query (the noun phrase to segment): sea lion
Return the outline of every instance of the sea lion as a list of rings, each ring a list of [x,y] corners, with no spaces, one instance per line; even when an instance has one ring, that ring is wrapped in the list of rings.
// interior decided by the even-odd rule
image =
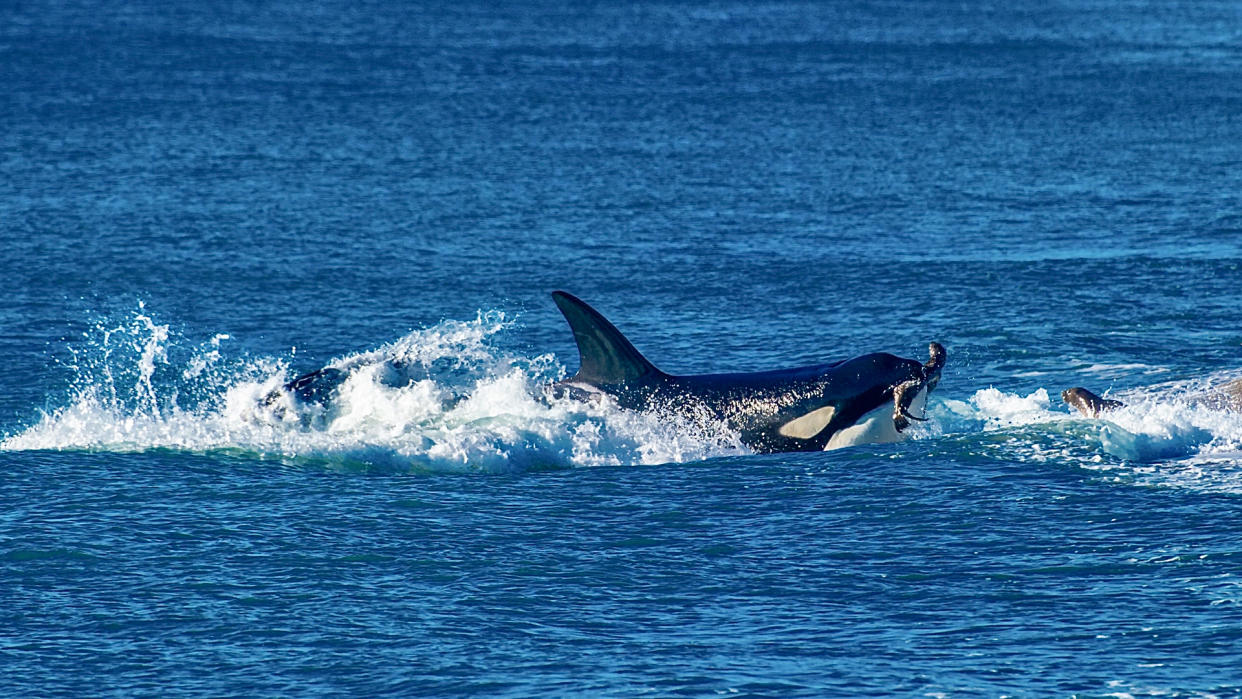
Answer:
[[[1123,402],[1103,398],[1083,387],[1073,387],[1064,390],[1061,395],[1064,402],[1075,408],[1086,417],[1098,418],[1101,413],[1123,407]]]
[[[1242,411],[1242,379],[1235,379],[1221,386],[1191,396],[1190,402],[1216,410]],[[1061,395],[1064,402],[1075,408],[1085,416],[1095,418],[1102,413],[1124,407],[1125,404],[1117,400],[1105,399],[1083,387],[1073,387],[1064,390]]]

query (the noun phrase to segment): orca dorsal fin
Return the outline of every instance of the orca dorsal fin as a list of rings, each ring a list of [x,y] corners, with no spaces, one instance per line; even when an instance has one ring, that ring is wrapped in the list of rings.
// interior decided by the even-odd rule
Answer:
[[[580,367],[573,379],[595,385],[613,385],[629,382],[651,374],[663,374],[644,357],[612,324],[593,308],[574,296],[562,291],[555,291],[551,295],[570,326],[577,344],[580,356]]]

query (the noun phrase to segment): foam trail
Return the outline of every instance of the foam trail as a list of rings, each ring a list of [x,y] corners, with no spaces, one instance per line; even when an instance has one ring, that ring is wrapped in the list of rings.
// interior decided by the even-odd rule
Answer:
[[[565,373],[550,355],[523,357],[500,350],[494,340],[513,324],[502,312],[481,312],[474,321],[447,321],[409,334],[373,350],[348,355],[328,363],[344,377],[325,405],[297,400],[281,389],[291,378],[287,360],[276,358],[228,358],[228,335],[218,334],[200,346],[179,337],[141,308],[120,323],[99,323],[70,349],[73,378],[65,406],[43,415],[34,425],[1,441],[2,450],[67,449],[134,451],[163,448],[200,452],[239,450],[287,459],[325,461],[345,466],[397,470],[500,471],[536,468],[690,461],[747,452],[734,435],[718,425],[712,429],[631,413],[610,407],[543,398],[541,386]]]

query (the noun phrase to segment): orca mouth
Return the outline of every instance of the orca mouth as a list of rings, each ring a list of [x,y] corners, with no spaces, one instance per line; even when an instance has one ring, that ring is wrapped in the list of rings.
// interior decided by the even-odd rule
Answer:
[[[909,427],[911,421],[924,422],[929,418],[912,415],[910,411],[911,406],[920,394],[929,394],[939,382],[942,370],[947,358],[946,350],[940,343],[932,342],[929,346],[929,358],[921,368],[921,376],[899,384],[893,389],[894,407],[893,418],[894,426],[899,433]]]

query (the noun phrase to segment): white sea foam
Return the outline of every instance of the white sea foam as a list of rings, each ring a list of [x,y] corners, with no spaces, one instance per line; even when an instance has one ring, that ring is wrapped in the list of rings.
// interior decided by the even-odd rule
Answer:
[[[965,401],[943,400],[931,411],[941,430],[950,433],[1007,431],[1024,432],[1025,439],[1017,440],[1020,458],[1042,460],[1050,450],[1078,461],[1081,465],[1105,469],[1122,469],[1141,483],[1184,486],[1217,491],[1242,492],[1242,412],[1202,400],[1209,387],[1237,378],[1223,373],[1194,381],[1174,382],[1112,395],[1126,404],[1097,418],[1084,417],[1050,396],[1048,390],[1042,388],[1026,395],[989,388],[978,391]],[[1081,459],[1084,449],[1112,459]]]
[[[735,434],[704,416],[648,415],[622,410],[609,402],[583,402],[548,398],[542,387],[564,374],[552,355],[526,357],[503,351],[497,341],[513,323],[500,312],[484,312],[472,321],[447,321],[413,332],[377,348],[340,357],[327,365],[340,372],[331,401],[303,401],[281,388],[292,378],[289,357],[250,357],[230,350],[231,337],[223,333],[197,344],[176,334],[141,307],[120,322],[98,323],[70,348],[66,365],[73,377],[62,406],[41,416],[33,425],[0,441],[0,450],[86,450],[135,451],[163,448],[201,452],[240,451],[278,458],[400,470],[517,470],[548,467],[666,463],[748,453]],[[913,426],[907,434],[915,440],[947,435],[1002,434],[1000,441],[988,436],[979,444],[1037,462],[1062,457],[1102,468],[1123,467],[1144,481],[1242,491],[1242,414],[1198,400],[1207,389],[1238,377],[1220,374],[1193,381],[1173,382],[1113,395],[1127,405],[1100,418],[1082,418],[1043,388],[1025,395],[987,387],[962,400],[935,397],[926,408],[930,421]]]
[[[473,322],[449,321],[411,333],[391,343],[329,362],[344,377],[326,405],[298,399],[280,388],[291,379],[287,358],[228,359],[224,347],[229,336],[220,334],[198,347],[177,336],[141,309],[119,324],[98,324],[72,352],[68,366],[75,375],[65,405],[42,416],[34,425],[0,442],[1,450],[68,449],[131,451],[165,448],[192,451],[239,450],[272,456],[407,470],[504,470],[581,465],[587,466],[688,461],[747,452],[735,435],[719,425],[685,424],[624,411],[607,404],[545,398],[542,387],[563,371],[550,355],[528,358],[507,353],[496,346],[495,337],[513,324],[500,312],[481,313]]]

